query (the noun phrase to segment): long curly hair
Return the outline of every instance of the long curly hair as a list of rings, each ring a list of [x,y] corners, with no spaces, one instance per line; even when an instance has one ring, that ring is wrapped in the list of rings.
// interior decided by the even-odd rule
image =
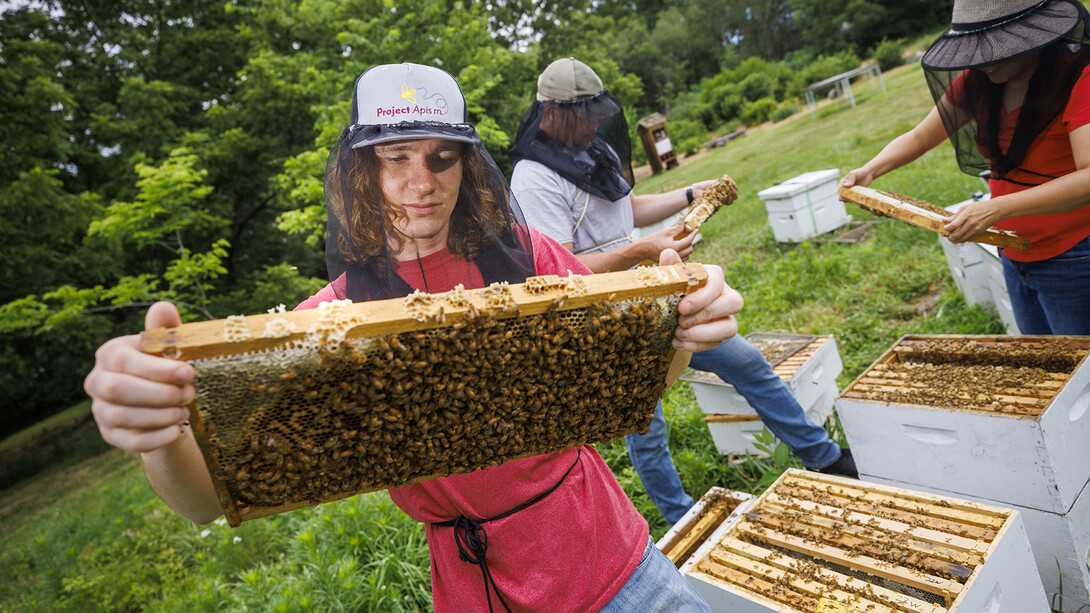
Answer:
[[[380,162],[372,147],[364,147],[349,152],[346,163],[338,165],[326,175],[325,189],[333,205],[331,214],[336,214],[349,232],[340,236],[338,247],[347,262],[356,266],[385,268],[388,264],[385,259],[403,248],[406,239],[396,228],[395,222],[400,212],[390,204],[378,183]],[[503,235],[514,221],[500,200],[509,196],[503,179],[483,157],[477,146],[461,143],[462,174],[457,202],[451,215],[448,247],[454,255],[467,259],[474,259],[499,236]],[[345,196],[350,196],[348,206]]]

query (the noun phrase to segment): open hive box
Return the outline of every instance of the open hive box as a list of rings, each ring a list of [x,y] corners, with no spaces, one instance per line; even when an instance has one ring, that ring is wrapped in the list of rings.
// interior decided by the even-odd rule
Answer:
[[[1016,336],[906,335],[857,378],[836,400],[837,410],[861,475],[888,479],[905,484],[939,488],[963,495],[1065,514],[1090,477],[1090,371],[1085,362],[1090,349],[1090,337]]]
[[[761,351],[790,390],[808,417],[816,424],[822,425],[830,414],[837,394],[836,379],[843,368],[834,337],[830,335],[818,336],[754,332],[745,337]],[[754,437],[762,432],[763,426],[754,409],[736,389],[712,373],[690,369],[679,378],[689,382],[718,451],[723,454],[758,453],[753,445]]]
[[[195,367],[197,395],[190,408],[192,426],[230,524],[360,493],[483,468],[510,460],[646,431],[658,399],[666,389],[679,299],[706,282],[706,271],[697,263],[580,277],[536,276],[519,285],[493,284],[490,288],[430,295],[417,292],[407,298],[351,304],[341,300],[310,310],[202,322],[144,332],[141,350],[187,361]]]
[[[1090,602],[1090,570],[1085,559],[1090,545],[1090,494],[1085,490],[1090,477],[1090,368],[1086,366],[1090,337],[976,336],[905,336],[851,385],[837,401],[838,412],[861,475],[867,481],[968,498],[1018,509],[1024,523],[1047,594],[1063,594],[1062,610],[1057,597],[1055,609],[1073,613]]]
[[[709,489],[663,537],[655,544],[679,569],[699,547],[734,513],[744,507],[743,503],[752,499],[753,495],[716,486]]]
[[[1048,611],[1021,519],[1017,511],[804,471],[791,468],[740,514],[717,530],[680,570],[715,612],[891,613],[896,612],[1023,613]]]

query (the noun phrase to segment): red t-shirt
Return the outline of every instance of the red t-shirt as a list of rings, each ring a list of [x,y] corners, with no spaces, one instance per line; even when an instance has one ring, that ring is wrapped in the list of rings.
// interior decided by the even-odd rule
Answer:
[[[1009,173],[1007,178],[1031,185],[1043,181],[1040,176],[1024,172],[1021,167],[1046,176],[1058,177],[1074,172],[1076,168],[1070,142],[1069,133],[1090,122],[1090,67],[1086,67],[1073,88],[1069,101],[1062,112],[1029,147],[1020,168]],[[1004,249],[1003,253],[1012,260],[1028,262],[1044,260],[1065,252],[1090,234],[1090,206],[1084,206],[1071,212],[1024,216],[1002,220],[995,225],[999,228],[1013,231],[1031,242],[1026,250]],[[1001,108],[998,141],[1003,152],[1010,145],[1021,109],[1016,109],[1008,113]],[[1030,186],[999,180],[990,180],[992,198],[1028,189]],[[956,92],[961,77],[954,86]]]
[[[460,560],[452,528],[433,525],[463,515],[472,519],[490,518],[515,508],[552,487],[575,464],[561,486],[541,501],[506,518],[482,524],[488,537],[487,561],[490,572],[512,611],[548,611],[556,613],[599,610],[618,592],[638,565],[648,539],[648,525],[627,497],[601,456],[590,445],[582,447],[581,457],[576,448],[518,460],[466,474],[435,479],[388,490],[393,501],[412,518],[424,523],[430,551],[433,600],[436,613],[488,610],[480,567]],[[446,291],[461,283],[469,290],[484,284],[474,266],[444,250],[413,262],[399,273],[414,289],[420,284],[420,267],[425,269],[431,294]],[[536,274],[592,274],[582,263],[555,241],[530,228]],[[343,296],[344,280],[342,276],[296,308],[314,308],[322,301]],[[496,595],[489,586],[494,607],[499,608]]]

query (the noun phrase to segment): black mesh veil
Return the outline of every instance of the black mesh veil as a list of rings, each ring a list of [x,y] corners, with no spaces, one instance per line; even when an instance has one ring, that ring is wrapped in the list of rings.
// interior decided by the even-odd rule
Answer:
[[[571,101],[539,100],[534,103],[521,120],[514,146],[508,151],[513,163],[527,158],[547,166],[581,189],[612,202],[628,194],[635,182],[631,162],[631,145],[622,106],[612,94],[604,90],[598,94]]]
[[[430,255],[438,245],[477,267],[485,285],[495,282],[519,283],[534,274],[533,254],[525,220],[503,176],[470,124],[414,121],[375,125],[357,125],[353,110],[353,124],[346,128],[327,159],[324,188],[327,211],[326,257],[329,277],[336,288],[343,275],[344,297],[359,301],[401,297],[413,293],[413,288],[399,272],[407,266],[417,269],[413,277],[422,279],[424,291],[446,291],[431,286],[421,257]]]
[[[927,82],[962,171],[974,175],[991,170],[991,178],[1026,185],[1041,184],[1055,177],[1022,166],[1029,147],[1061,113],[1069,100],[1071,89],[1090,60],[1090,17],[1081,5],[1067,0],[1047,0],[1020,15],[959,34],[946,33],[933,44],[922,61]],[[999,125],[1003,101],[1003,83],[992,83],[986,69],[1036,53],[1036,67],[1030,80],[1009,146],[1004,149],[999,142]],[[1017,169],[1016,176],[1008,176]]]

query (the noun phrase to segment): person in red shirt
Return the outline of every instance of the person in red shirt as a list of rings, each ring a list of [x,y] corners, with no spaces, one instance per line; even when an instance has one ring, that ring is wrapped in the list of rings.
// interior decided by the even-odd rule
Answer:
[[[406,296],[414,291],[445,292],[461,285],[470,290],[498,281],[521,282],[531,275],[590,273],[567,249],[526,226],[503,178],[467,119],[464,97],[455,79],[440,69],[412,64],[374,66],[355,82],[351,122],[328,157],[325,190],[328,217],[326,254],[331,283],[297,308],[310,308],[330,299],[371,300]],[[438,478],[389,490],[392,500],[409,515],[424,524],[430,552],[433,602],[436,612],[489,611],[709,611],[706,605],[650,540],[647,525],[593,446],[584,446],[512,461],[467,474]],[[173,510],[197,523],[206,523],[221,515],[219,501],[191,430],[185,426],[185,404],[194,397],[192,366],[139,352],[136,335],[114,339],[101,346],[84,388],[93,400],[93,413],[104,440],[120,448],[140,453],[150,485]],[[724,283],[721,268],[708,266],[708,285],[683,298],[673,346],[681,351],[701,351],[737,333],[733,315],[741,309],[742,298]],[[148,328],[181,324],[176,307],[160,302],[147,311]],[[666,252],[659,264],[681,262],[677,252]]]
[[[1019,330],[1025,334],[1090,334],[1090,201],[1090,17],[1082,4],[1071,0],[1021,0],[1006,2],[955,1],[952,27],[932,44],[921,60],[936,106],[921,123],[891,142],[870,161],[844,176],[841,186],[868,185],[878,177],[912,161],[947,139],[954,145],[960,169],[972,175],[990,172],[991,200],[970,203],[945,220],[951,242],[962,242],[991,226],[1013,231],[1030,241],[1027,250],[1002,249],[1002,258],[1007,288]]]

